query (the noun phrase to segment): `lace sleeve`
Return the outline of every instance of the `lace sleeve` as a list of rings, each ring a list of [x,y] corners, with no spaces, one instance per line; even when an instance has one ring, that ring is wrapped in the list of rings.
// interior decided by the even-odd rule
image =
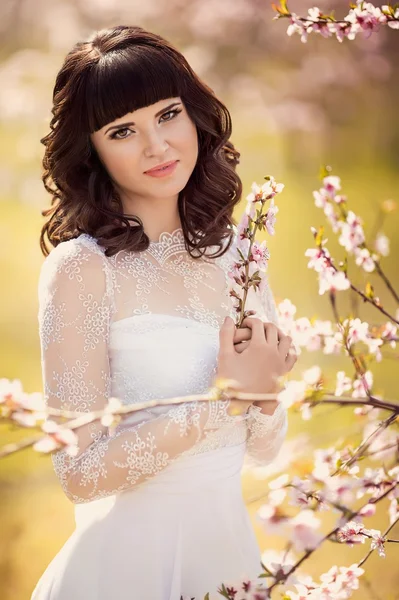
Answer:
[[[39,299],[39,329],[44,397],[48,406],[80,412],[89,412],[104,407],[110,395],[111,384],[108,344],[113,305],[109,268],[106,257],[72,239],[58,245],[44,261],[40,274],[38,291]],[[78,439],[78,453],[72,457],[64,448],[52,452],[53,467],[67,497],[74,503],[84,503],[134,487],[163,470],[174,460],[218,428],[228,426],[243,418],[228,415],[228,401],[212,402],[203,401],[166,407],[164,412],[149,419],[149,413],[144,410],[141,421],[139,413],[134,413],[135,424],[112,433],[98,421],[81,426],[76,432]]]
[[[287,430],[287,410],[279,403],[271,415],[264,413],[259,406],[253,405],[248,410],[248,419],[247,424],[248,428],[247,449],[248,458],[256,465],[264,465],[269,463],[277,456],[285,437]],[[262,311],[259,317],[263,322],[271,322],[278,326],[279,324],[278,315],[275,301],[269,285],[267,273],[265,274],[263,284],[259,291]]]

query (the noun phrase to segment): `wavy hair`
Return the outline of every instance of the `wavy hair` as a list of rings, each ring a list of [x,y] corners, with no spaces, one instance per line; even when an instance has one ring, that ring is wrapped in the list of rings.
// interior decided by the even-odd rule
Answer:
[[[55,81],[50,132],[40,140],[45,147],[42,178],[45,189],[52,195],[51,206],[40,212],[47,219],[41,230],[40,246],[45,257],[50,253],[45,242],[45,234],[52,246],[85,233],[95,238],[108,257],[121,250],[140,251],[147,249],[150,241],[138,216],[123,213],[123,206],[109,175],[99,158],[90,138],[90,134],[130,112],[168,98],[180,96],[189,116],[196,125],[198,141],[198,159],[185,188],[178,194],[178,208],[187,251],[195,258],[190,250],[201,251],[212,245],[221,245],[226,237],[230,238],[226,247],[210,257],[220,257],[232,244],[233,208],[241,200],[242,182],[236,171],[240,153],[229,140],[232,130],[231,116],[228,110],[209,87],[198,78],[182,54],[165,39],[138,26],[118,26],[96,32],[86,41],[77,43],[67,55]]]

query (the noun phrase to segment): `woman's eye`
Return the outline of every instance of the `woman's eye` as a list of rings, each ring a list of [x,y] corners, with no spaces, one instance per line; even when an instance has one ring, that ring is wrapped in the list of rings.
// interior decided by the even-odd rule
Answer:
[[[173,109],[162,115],[162,119],[165,115],[171,114],[173,115],[170,119],[166,119],[167,121],[171,120],[181,112],[181,109]]]
[[[127,137],[129,137],[125,135],[121,135],[123,136],[119,137],[120,132],[126,132],[130,130],[127,128],[122,128],[114,132],[111,136],[112,139],[123,139]]]

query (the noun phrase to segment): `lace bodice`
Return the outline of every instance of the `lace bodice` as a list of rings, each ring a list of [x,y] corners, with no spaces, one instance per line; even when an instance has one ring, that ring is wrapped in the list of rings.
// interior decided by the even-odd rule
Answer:
[[[204,393],[210,388],[216,372],[219,343],[219,330],[226,315],[234,316],[229,290],[231,285],[228,272],[233,260],[235,244],[220,258],[192,258],[185,249],[182,229],[170,233],[165,232],[143,252],[122,251],[108,258],[95,239],[86,234],[59,244],[44,261],[39,278],[39,326],[44,394],[48,406],[84,412],[100,409],[112,395],[127,404],[153,399]],[[180,457],[246,442],[248,455],[257,463],[269,462],[279,449],[286,431],[286,414],[280,405],[270,417],[253,405],[245,416],[231,416],[228,411],[229,401],[209,402],[203,401],[175,406],[161,406],[132,413],[112,433],[98,421],[81,427],[76,432],[78,436],[78,455],[71,457],[63,448],[51,454],[55,471],[68,498],[75,503],[87,502],[141,485]],[[254,308],[261,319],[277,323],[277,312],[270,289],[267,284],[261,294],[250,289],[246,308]]]

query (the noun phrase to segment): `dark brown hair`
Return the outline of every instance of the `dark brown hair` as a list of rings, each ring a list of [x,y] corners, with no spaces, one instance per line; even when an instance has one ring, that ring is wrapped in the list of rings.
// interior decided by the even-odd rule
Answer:
[[[182,54],[163,38],[138,26],[118,26],[96,32],[86,41],[77,43],[67,55],[57,76],[53,93],[53,107],[49,133],[39,141],[45,145],[42,178],[45,188],[52,196],[51,207],[41,211],[41,215],[48,218],[41,231],[40,246],[45,257],[49,254],[44,238],[45,233],[53,246],[84,233],[93,236],[109,257],[121,250],[140,251],[148,247],[149,239],[138,216],[124,214],[122,204],[109,176],[91,142],[90,134],[130,112],[168,98],[180,96],[189,116],[196,125],[198,138],[198,155],[197,162],[188,182],[178,197],[178,208],[187,250],[193,249],[200,250],[212,245],[221,245],[225,237],[230,237],[225,251],[231,246],[232,236],[231,225],[237,225],[232,216],[234,207],[241,199],[242,183],[235,169],[241,155],[229,140],[232,130],[230,113],[223,103],[216,98],[213,91],[198,78]],[[209,256],[216,257],[225,252],[218,253]]]

